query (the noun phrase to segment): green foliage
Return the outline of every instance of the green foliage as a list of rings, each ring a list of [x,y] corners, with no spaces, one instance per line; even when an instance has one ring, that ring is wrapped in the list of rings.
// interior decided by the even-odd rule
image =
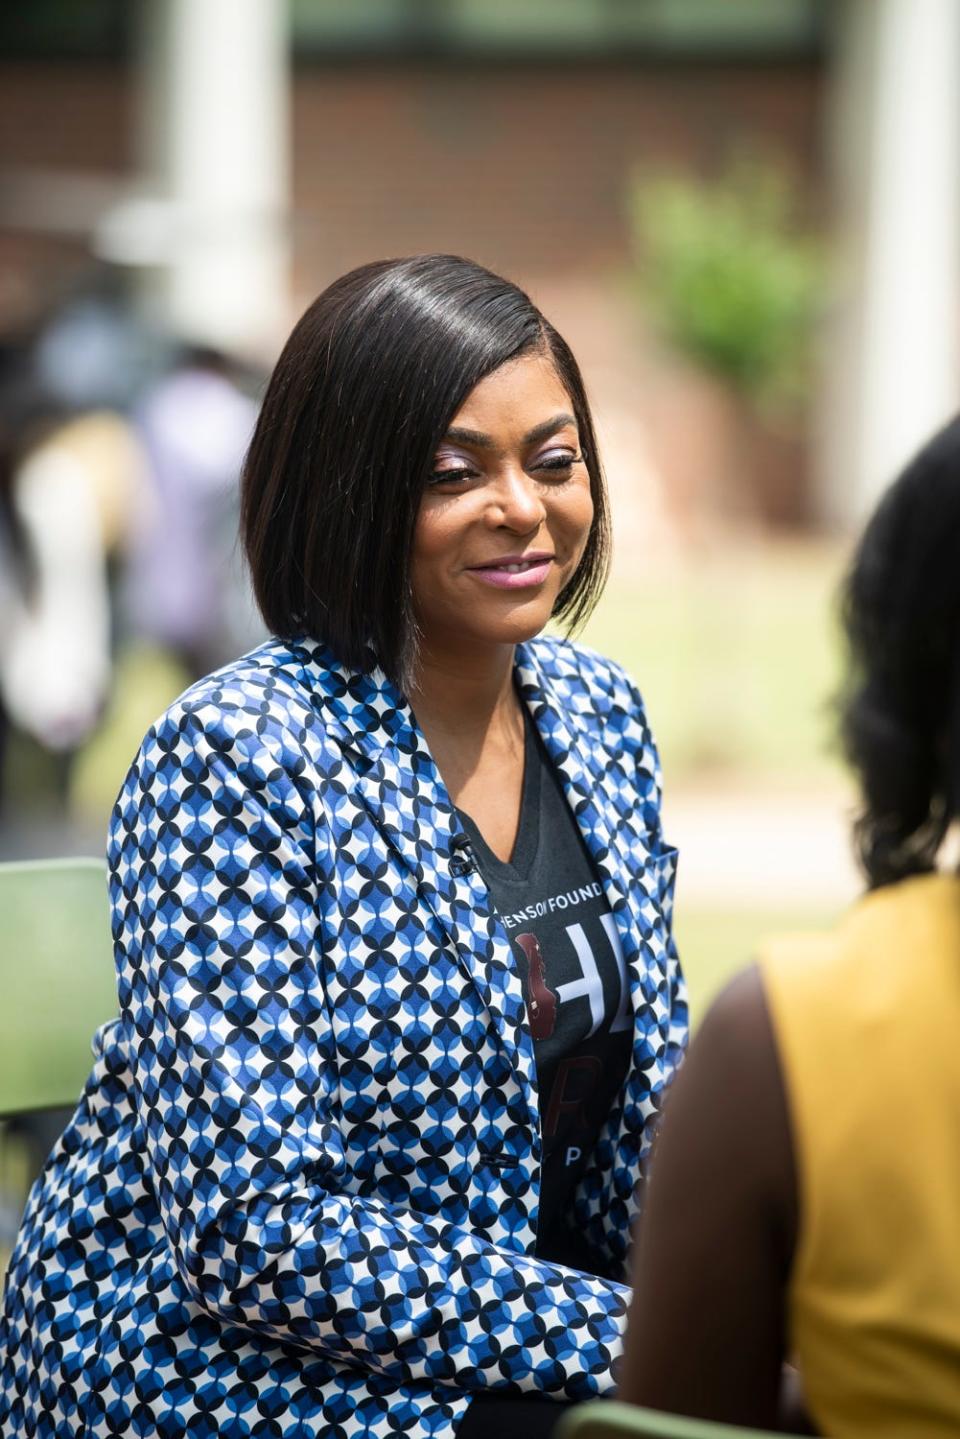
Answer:
[[[824,277],[823,257],[819,247],[795,225],[796,196],[783,170],[766,163],[740,161],[715,183],[704,183],[676,174],[637,178],[630,192],[630,214],[643,294],[666,338],[683,354],[722,378],[759,406],[789,410],[803,398],[807,387],[813,324]]]

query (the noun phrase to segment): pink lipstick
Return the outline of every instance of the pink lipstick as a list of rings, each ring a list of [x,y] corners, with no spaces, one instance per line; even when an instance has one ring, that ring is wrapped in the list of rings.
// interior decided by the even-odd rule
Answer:
[[[481,581],[499,588],[512,589],[532,587],[542,584],[547,579],[554,556],[544,552],[531,552],[524,555],[504,555],[485,565],[471,567],[469,572],[475,575]]]

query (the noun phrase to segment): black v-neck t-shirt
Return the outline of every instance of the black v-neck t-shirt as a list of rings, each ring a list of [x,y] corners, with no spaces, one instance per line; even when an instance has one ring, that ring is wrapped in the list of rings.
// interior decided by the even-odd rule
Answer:
[[[587,1271],[595,1265],[572,1220],[572,1199],[615,1098],[625,1080],[631,1052],[633,1023],[626,970],[614,921],[595,867],[565,797],[558,774],[527,714],[524,775],[518,831],[509,863],[494,856],[471,818],[461,810],[460,817],[499,916],[510,939],[524,991],[529,1026],[534,1043],[543,1151],[540,1209],[535,1252],[539,1257]]]

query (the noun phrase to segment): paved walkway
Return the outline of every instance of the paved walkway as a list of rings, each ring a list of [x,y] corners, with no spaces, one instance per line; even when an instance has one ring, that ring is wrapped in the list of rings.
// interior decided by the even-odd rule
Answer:
[[[105,855],[106,839],[106,824],[81,826],[52,815],[43,815],[31,818],[17,815],[10,817],[0,824],[0,861],[23,860],[40,858],[86,856],[101,857]]]
[[[684,904],[711,906],[790,908],[842,906],[860,893],[864,887],[853,859],[849,837],[852,802],[849,792],[839,788],[835,792],[799,793],[729,789],[675,792],[665,800],[664,825],[666,838],[681,850],[677,892]]]

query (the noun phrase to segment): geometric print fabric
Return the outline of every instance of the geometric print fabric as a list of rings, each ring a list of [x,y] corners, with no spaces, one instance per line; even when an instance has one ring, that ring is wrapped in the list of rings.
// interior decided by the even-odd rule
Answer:
[[[456,862],[457,817],[409,708],[380,671],[348,672],[319,644],[273,640],[191,688],[148,733],[114,808],[108,854],[120,1016],[96,1035],[94,1068],[77,1111],[32,1195],[9,1273],[0,1338],[0,1434],[48,1436],[451,1436],[474,1391],[539,1392],[573,1400],[611,1392],[624,1321],[627,1248],[658,1106],[686,1042],[686,997],[670,934],[675,852],[662,844],[658,763],[639,695],[618,667],[568,642],[542,638],[517,649],[517,683],[561,780],[612,909],[631,984],[633,1063],[576,1193],[575,1217],[605,1279],[534,1259],[541,1150],[535,1061],[510,945],[479,874]]]

